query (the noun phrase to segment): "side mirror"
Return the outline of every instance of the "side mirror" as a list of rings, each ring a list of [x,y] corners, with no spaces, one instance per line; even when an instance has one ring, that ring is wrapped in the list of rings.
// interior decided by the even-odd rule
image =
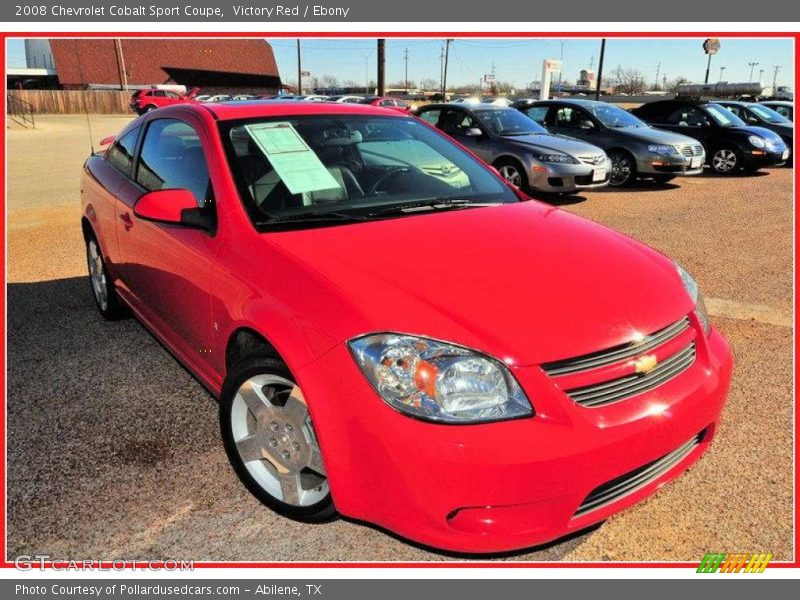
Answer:
[[[100,145],[103,146],[107,146],[111,144],[115,141],[115,137],[116,136],[112,135],[106,137],[101,140],[100,141]]]
[[[478,128],[475,127],[465,130],[464,135],[468,137],[479,137],[482,135],[482,131]]]
[[[747,118],[747,123],[753,125],[757,125],[759,124],[759,120],[756,118],[751,116]]]
[[[581,120],[579,124],[579,128],[583,130],[593,130],[594,128],[594,123],[591,121],[587,119],[583,120]]]
[[[181,225],[211,231],[213,227],[213,218],[198,206],[193,194],[187,189],[166,189],[149,192],[140,197],[134,207],[134,214],[141,219],[162,223]]]

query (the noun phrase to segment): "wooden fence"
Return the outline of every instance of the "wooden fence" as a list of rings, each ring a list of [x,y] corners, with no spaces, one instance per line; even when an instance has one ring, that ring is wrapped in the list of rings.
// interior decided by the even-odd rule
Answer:
[[[28,103],[32,108],[33,114],[80,114],[87,112],[94,114],[132,114],[129,104],[133,92],[123,91],[93,91],[57,90],[9,90],[8,95]],[[10,113],[9,101],[7,97],[6,113]]]

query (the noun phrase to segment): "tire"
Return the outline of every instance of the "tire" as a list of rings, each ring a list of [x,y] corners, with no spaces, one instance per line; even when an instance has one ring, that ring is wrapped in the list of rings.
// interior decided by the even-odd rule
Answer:
[[[720,148],[714,151],[710,158],[710,164],[714,173],[721,175],[732,175],[739,171],[742,167],[742,160],[739,151],[734,149],[725,147],[726,148]]]
[[[221,433],[225,450],[232,468],[246,488],[262,503],[280,515],[303,522],[322,522],[332,520],[336,515],[315,433],[308,414],[306,403],[289,370],[283,362],[271,356],[260,354],[244,358],[231,368],[222,387],[219,411]]]
[[[621,187],[629,184],[635,180],[637,175],[636,162],[632,155],[625,151],[619,150],[613,150],[608,153],[608,157],[611,161],[612,165],[609,181],[609,186],[614,187]]]
[[[120,319],[128,315],[127,307],[121,301],[109,276],[105,259],[102,255],[102,251],[94,235],[90,234],[86,240],[86,251],[90,288],[95,305],[103,318],[111,321]]]
[[[524,168],[521,163],[514,159],[510,158],[505,158],[497,160],[493,165],[499,172],[502,177],[508,182],[525,192],[530,191],[530,186],[528,178]]]
[[[673,175],[653,175],[652,178],[654,182],[661,184],[665,184],[670,182],[677,177]]]
[[[145,114],[153,111],[157,109],[157,106],[153,105],[149,105],[147,106],[146,106],[143,112],[143,114]]]

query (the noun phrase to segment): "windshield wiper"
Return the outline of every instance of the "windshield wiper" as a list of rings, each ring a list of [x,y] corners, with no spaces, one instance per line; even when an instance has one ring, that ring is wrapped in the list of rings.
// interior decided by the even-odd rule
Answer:
[[[330,223],[353,222],[362,222],[367,220],[365,216],[334,211],[318,211],[316,212],[311,212],[272,217],[268,219],[257,222],[256,225],[260,227],[266,227],[279,226],[289,224],[304,224],[308,223],[319,224]]]
[[[433,199],[429,200],[412,202],[391,206],[380,210],[367,213],[366,218],[372,218],[395,214],[404,214],[408,212],[422,209],[435,210],[441,210],[480,207],[495,206],[503,203],[501,202],[473,202],[465,199],[453,198],[447,199]]]

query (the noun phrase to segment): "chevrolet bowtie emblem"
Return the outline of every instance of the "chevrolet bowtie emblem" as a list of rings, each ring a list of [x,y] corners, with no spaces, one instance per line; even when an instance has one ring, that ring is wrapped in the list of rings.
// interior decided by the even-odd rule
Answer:
[[[636,374],[645,374],[649,373],[655,369],[658,363],[658,361],[655,355],[647,355],[640,357],[634,364]]]

